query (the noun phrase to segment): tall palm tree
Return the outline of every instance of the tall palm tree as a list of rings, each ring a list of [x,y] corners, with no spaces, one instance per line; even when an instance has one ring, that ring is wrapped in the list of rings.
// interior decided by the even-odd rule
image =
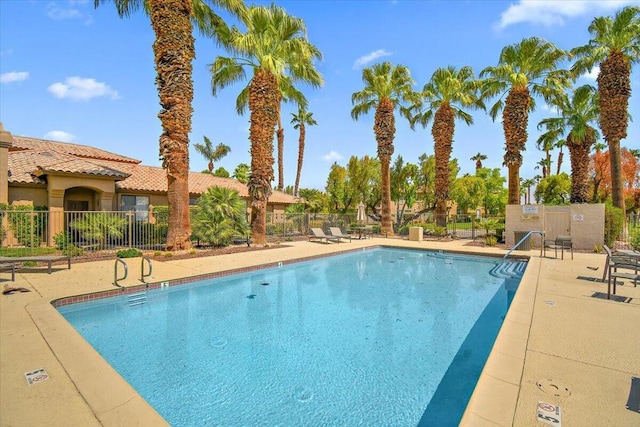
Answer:
[[[558,135],[556,131],[556,133],[550,132],[546,132],[541,134],[536,141],[536,145],[539,150],[544,151],[545,155],[545,163],[539,165],[543,166],[542,171],[544,177],[551,175],[551,169],[550,171],[552,161],[551,158],[551,151],[555,146],[557,141]]]
[[[541,169],[542,173],[542,179],[546,178],[551,175],[550,174],[551,167],[552,161],[550,157],[544,157],[535,164],[537,165],[533,168],[536,169]]]
[[[625,204],[622,173],[620,140],[626,138],[629,118],[628,109],[628,102],[631,92],[630,78],[632,64],[640,62],[640,7],[626,7],[616,13],[614,17],[599,17],[594,19],[589,27],[589,32],[592,37],[587,45],[572,49],[571,53],[578,58],[571,70],[578,75],[591,69],[598,63],[600,71],[597,77],[600,115],[599,122],[603,135],[609,147],[613,205],[625,211]]]
[[[289,79],[282,79],[280,82],[280,101],[278,105],[278,118],[276,134],[277,138],[278,166],[278,181],[277,188],[282,192],[284,184],[284,167],[283,162],[284,140],[284,129],[282,125],[282,116],[281,112],[282,102],[293,102],[297,104],[299,108],[307,108],[307,101],[303,94],[292,85]]]
[[[214,36],[216,28],[223,23],[222,19],[214,13],[204,0],[94,0],[95,7],[107,2],[114,3],[120,17],[128,16],[133,12],[142,8],[149,16],[156,38],[153,45],[157,75],[156,83],[160,100],[161,110],[158,116],[161,120],[163,131],[159,140],[159,152],[163,167],[167,174],[168,228],[166,247],[168,251],[186,249],[191,246],[190,239],[191,231],[189,205],[189,191],[188,182],[189,164],[188,135],[191,129],[192,102],[193,98],[192,61],[195,56],[194,38],[192,34],[192,19],[201,33],[208,36]],[[213,0],[212,3],[236,15],[241,15],[245,8],[242,0]]]
[[[291,123],[294,124],[294,129],[299,129],[299,144],[297,169],[293,196],[298,197],[299,184],[303,162],[306,133],[306,125],[312,126],[317,124],[313,117],[313,113],[309,112],[302,108],[299,108],[297,115],[293,113]]]
[[[557,160],[557,164],[556,175],[559,175],[561,172],[561,168],[563,161],[564,156],[563,147],[565,147],[567,143],[565,139],[558,139],[555,144],[555,148],[559,149]]]
[[[470,158],[471,161],[475,161],[475,165],[476,173],[483,167],[482,165],[482,161],[486,160],[487,156],[478,152],[478,153]]]
[[[566,136],[566,142],[570,155],[572,184],[571,189],[571,203],[587,203],[589,199],[589,155],[592,147],[599,137],[598,131],[593,127],[599,116],[597,96],[597,91],[593,86],[585,85],[576,89],[570,98],[567,94],[559,95],[550,100],[550,104],[557,108],[560,113],[559,117],[543,119],[538,125],[538,129],[546,129],[545,134],[552,134],[554,138]]]
[[[214,163],[227,155],[231,151],[230,147],[221,143],[214,148],[211,140],[207,137],[203,135],[204,144],[195,143],[194,147],[208,162],[208,169],[210,173],[213,173]]]
[[[253,73],[246,91],[247,104],[250,111],[251,173],[248,184],[248,188],[251,199],[251,226],[253,241],[258,244],[266,244],[266,222],[267,202],[272,190],[271,183],[274,179],[273,164],[273,137],[278,118],[278,107],[281,95],[280,82],[284,79],[291,79],[292,83],[299,81],[305,82],[317,87],[322,84],[322,77],[315,67],[313,61],[321,58],[321,52],[307,40],[305,24],[301,19],[290,16],[280,7],[273,5],[268,7],[252,6],[241,19],[246,27],[246,33],[235,27],[221,26],[218,32],[220,42],[234,57],[218,56],[210,67],[212,92],[215,96],[219,90],[246,78],[245,67],[250,67]],[[241,103],[240,95],[236,102],[236,110]]]
[[[521,180],[521,187],[525,189],[526,189],[525,198],[525,204],[530,204],[531,202],[531,187],[535,185],[536,184],[536,180],[532,178],[533,179],[525,179]]]
[[[436,163],[435,192],[435,206],[436,220],[439,226],[446,227],[447,215],[447,201],[449,200],[450,176],[449,164],[455,128],[455,119],[462,119],[467,126],[473,124],[473,117],[463,109],[465,108],[484,109],[484,105],[480,98],[480,83],[475,78],[472,68],[467,66],[463,67],[459,70],[452,66],[444,68],[438,68],[408,111],[409,119],[412,129],[417,122],[423,127],[433,120],[431,132],[434,140],[434,151]]]
[[[414,82],[407,67],[403,65],[393,65],[389,62],[376,63],[370,67],[364,68],[362,72],[362,78],[365,88],[352,94],[352,101],[353,107],[351,113],[352,119],[357,120],[362,115],[368,113],[371,109],[375,109],[374,130],[376,138],[378,155],[381,165],[381,232],[388,236],[393,236],[391,216],[390,169],[390,161],[394,151],[393,141],[395,136],[395,121],[394,110],[410,99],[412,92],[412,86]]]
[[[558,69],[561,62],[567,57],[567,53],[553,44],[540,38],[532,37],[523,40],[519,43],[507,46],[502,49],[497,66],[484,68],[479,76],[486,77],[484,95],[489,97],[500,96],[489,112],[494,121],[501,110],[505,139],[505,148],[504,163],[508,168],[508,204],[519,204],[520,195],[519,188],[519,170],[522,163],[522,151],[526,149],[528,116],[535,107],[534,95],[546,97],[554,91],[562,91],[570,85],[569,72]],[[506,93],[506,100],[502,99]]]

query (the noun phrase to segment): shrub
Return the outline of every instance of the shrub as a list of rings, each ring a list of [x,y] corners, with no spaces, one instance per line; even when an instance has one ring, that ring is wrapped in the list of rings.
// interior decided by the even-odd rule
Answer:
[[[494,246],[497,244],[497,240],[496,236],[492,235],[488,235],[483,238],[483,242],[488,246]]]
[[[63,250],[63,254],[66,255],[74,257],[76,256],[80,256],[84,254],[84,249],[81,248],[73,244],[68,244]]]
[[[142,252],[140,250],[133,248],[130,248],[126,249],[117,251],[117,257],[120,258],[129,258],[140,257],[142,256]]]
[[[640,230],[636,230],[630,237],[630,243],[634,250],[640,250]]]
[[[624,215],[621,209],[610,205],[605,205],[605,234],[604,238],[605,244],[611,248],[613,248],[616,240],[622,231],[624,224]]]
[[[53,237],[54,242],[58,250],[64,250],[70,245],[72,240],[71,235],[65,232],[60,232]]]

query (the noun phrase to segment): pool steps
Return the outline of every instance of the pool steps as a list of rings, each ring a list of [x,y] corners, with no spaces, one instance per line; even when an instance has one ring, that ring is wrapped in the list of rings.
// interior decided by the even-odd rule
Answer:
[[[147,295],[146,291],[142,292],[128,295],[127,300],[129,306],[131,307],[144,304],[147,302]]]
[[[495,277],[499,278],[510,279],[521,278],[523,275],[527,265],[527,262],[521,261],[516,261],[514,262],[500,262],[494,267],[490,270],[490,274]]]

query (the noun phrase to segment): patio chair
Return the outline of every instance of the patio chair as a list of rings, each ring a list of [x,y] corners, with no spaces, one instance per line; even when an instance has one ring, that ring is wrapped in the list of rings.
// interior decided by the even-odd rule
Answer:
[[[340,237],[337,237],[325,234],[322,229],[318,228],[311,228],[313,235],[309,236],[309,241],[316,240],[325,241],[323,242],[328,243],[331,241],[339,243],[340,241]]]
[[[15,281],[16,265],[12,263],[0,263],[0,271],[10,271],[11,273],[11,281]]]
[[[605,266],[605,275],[608,276],[608,286],[607,299],[610,299],[612,279],[613,277],[613,294],[616,294],[617,279],[626,279],[634,282],[634,287],[636,287],[637,283],[640,279],[640,257],[632,257],[622,254],[612,253],[611,249],[606,244],[603,247],[607,254],[607,260]],[[625,271],[618,271],[618,269],[633,270],[633,272]]]
[[[348,239],[350,243],[351,242],[352,236],[347,234],[343,234],[339,227],[331,227],[329,228],[330,234],[331,236],[338,237],[341,239]]]
[[[546,258],[546,249],[553,249],[555,254],[555,258],[557,258],[557,252],[559,248],[561,251],[561,259],[564,259],[564,251],[567,250],[571,252],[571,259],[573,259],[573,249],[572,240],[571,236],[563,235],[559,235],[554,239],[548,240],[544,240],[543,251]]]

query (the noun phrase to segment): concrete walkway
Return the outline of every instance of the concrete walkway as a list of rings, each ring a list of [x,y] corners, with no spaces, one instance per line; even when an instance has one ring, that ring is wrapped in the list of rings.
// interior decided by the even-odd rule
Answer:
[[[626,281],[618,289],[618,296],[627,298],[625,303],[606,299],[606,284],[592,280],[602,277],[605,255],[576,253],[574,259],[541,258],[537,250],[515,253],[530,256],[530,263],[463,419],[462,425],[483,426],[540,426],[535,414],[539,401],[561,406],[563,426],[623,426],[640,425],[640,413],[626,409],[633,377],[640,377],[640,288]],[[62,266],[49,275],[44,268],[20,270],[13,284],[8,273],[0,273],[0,285],[29,288],[31,292],[0,296],[0,426],[90,426],[167,425],[164,421],[80,336],[51,305],[51,301],[63,297],[117,289],[113,286],[114,260],[72,264],[71,271]],[[278,249],[212,257],[170,261],[154,261],[151,282],[169,281],[190,276],[337,252],[347,249],[384,245],[502,255],[505,250],[465,246],[469,241],[440,242],[374,238],[349,243],[325,244],[306,242],[288,242]],[[130,275],[122,284],[126,286],[139,285],[141,262],[139,258],[127,260]],[[24,374],[44,367],[49,379],[29,386]]]

